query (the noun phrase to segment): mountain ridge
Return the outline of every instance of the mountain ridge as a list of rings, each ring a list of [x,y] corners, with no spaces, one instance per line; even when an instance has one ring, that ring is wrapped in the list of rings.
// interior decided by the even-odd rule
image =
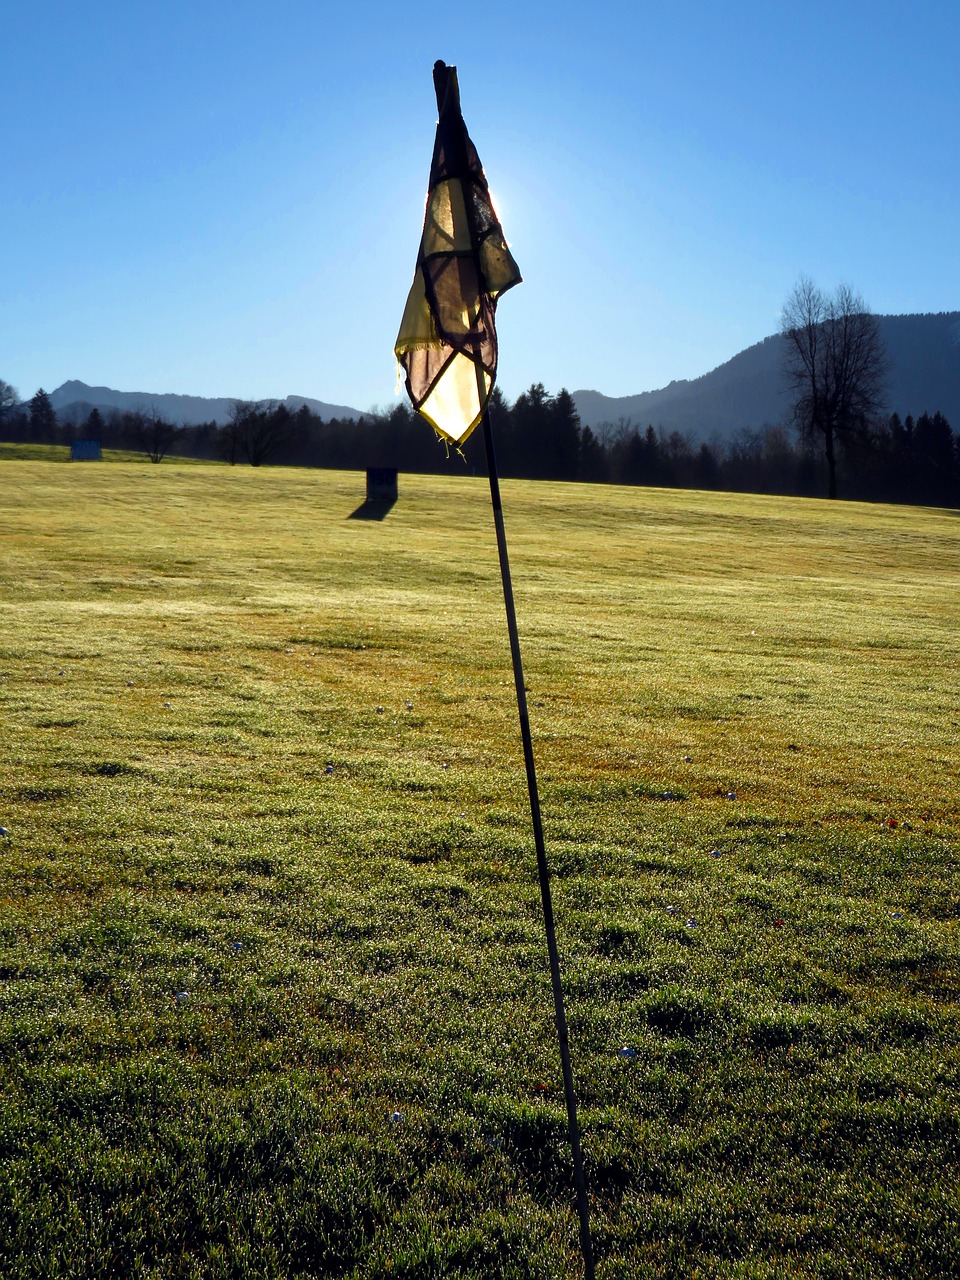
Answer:
[[[764,338],[698,378],[674,381],[661,389],[613,398],[588,389],[571,392],[583,425],[593,428],[626,420],[637,426],[653,425],[669,431],[680,430],[695,440],[730,436],[741,430],[753,430],[789,420],[790,404],[783,383],[783,345],[779,334]],[[940,410],[950,422],[960,424],[960,311],[876,317],[892,363],[888,380],[887,410],[905,415]]]
[[[571,392],[583,425],[593,428],[625,421],[642,428],[649,424],[667,431],[681,431],[694,441],[730,438],[738,432],[790,421],[790,404],[783,383],[783,344],[780,335],[769,335],[696,379],[675,380],[658,389],[614,398],[589,388]],[[887,412],[897,411],[902,417],[940,410],[952,424],[960,426],[960,310],[876,317],[892,363],[888,381]],[[126,392],[70,379],[50,394],[51,403],[64,422],[80,423],[92,409],[155,412],[177,425],[228,421],[236,397],[203,397],[166,393]],[[364,417],[360,409],[290,394],[281,401],[259,403],[283,403],[293,414],[304,404],[322,420]]]
[[[157,412],[176,426],[214,421],[221,425],[229,421],[231,409],[238,397],[205,397],[168,393],[134,392],[120,391],[104,386],[95,387],[73,378],[50,393],[50,403],[64,421],[76,421],[87,416],[94,406],[101,411]],[[308,397],[289,395],[282,401],[261,401],[257,403],[283,403],[293,414],[304,404],[324,421],[333,418],[362,417],[361,411],[348,406],[332,404]]]

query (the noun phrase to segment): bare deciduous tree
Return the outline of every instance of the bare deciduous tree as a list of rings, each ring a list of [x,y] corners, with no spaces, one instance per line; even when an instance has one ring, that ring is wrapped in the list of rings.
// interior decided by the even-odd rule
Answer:
[[[255,403],[250,401],[234,400],[231,405],[228,420],[220,429],[218,434],[219,450],[225,461],[234,466],[240,458],[246,419],[257,410]]]
[[[842,283],[831,296],[824,293],[803,275],[783,306],[781,326],[786,348],[785,367],[787,384],[793,396],[793,418],[804,435],[811,439],[822,435],[828,472],[828,496],[836,499],[836,444],[867,433],[883,407],[888,360],[876,318],[868,311],[861,296]]]
[[[289,433],[290,415],[285,406],[271,399],[258,405],[257,412],[247,418],[243,442],[244,451],[250,464],[256,467],[262,465],[277,448],[285,442]]]
[[[152,462],[159,464],[182,433],[182,429],[165,420],[155,409],[138,414],[141,420],[139,434],[142,446]]]
[[[19,397],[15,388],[4,380],[0,378],[0,423],[19,403]]]
[[[291,416],[285,405],[272,400],[257,402],[236,400],[232,403],[228,422],[221,432],[222,450],[230,463],[235,463],[241,450],[251,465],[259,466],[287,440],[291,426]]]

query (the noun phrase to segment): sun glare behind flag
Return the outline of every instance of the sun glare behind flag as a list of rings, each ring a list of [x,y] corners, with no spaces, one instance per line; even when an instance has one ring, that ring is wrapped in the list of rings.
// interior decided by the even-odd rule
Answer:
[[[411,403],[446,441],[460,446],[480,422],[495,381],[497,365],[495,314],[497,298],[522,279],[494,211],[483,169],[461,114],[456,68],[438,63],[434,70],[440,111],[430,175],[424,225],[415,271],[395,347]]]

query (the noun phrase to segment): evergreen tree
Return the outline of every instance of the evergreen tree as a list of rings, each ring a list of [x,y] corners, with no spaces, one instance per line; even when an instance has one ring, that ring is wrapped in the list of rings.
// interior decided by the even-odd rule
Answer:
[[[30,433],[32,441],[39,443],[53,443],[56,439],[58,422],[56,414],[52,406],[48,395],[43,388],[39,388],[30,401],[29,411]]]
[[[582,427],[580,437],[578,472],[578,479],[587,482],[595,483],[602,482],[607,478],[607,459],[605,449],[589,427]]]
[[[535,478],[542,473],[542,460],[551,407],[551,399],[542,383],[536,383],[518,397],[513,406],[511,416],[512,457],[508,457],[505,465],[510,469],[504,473],[526,478]]]
[[[707,443],[702,443],[697,455],[695,472],[696,480],[696,486],[703,489],[714,489],[718,487],[719,475],[719,469],[716,456]]]
[[[917,467],[919,484],[918,501],[949,505],[956,500],[955,450],[952,430],[949,421],[938,411],[931,416],[926,412],[916,421],[914,433],[914,455]]]
[[[581,424],[574,400],[567,389],[563,388],[553,400],[546,402],[546,417],[541,448],[541,467],[539,474],[549,479],[566,480],[575,480],[578,474],[580,457]]]

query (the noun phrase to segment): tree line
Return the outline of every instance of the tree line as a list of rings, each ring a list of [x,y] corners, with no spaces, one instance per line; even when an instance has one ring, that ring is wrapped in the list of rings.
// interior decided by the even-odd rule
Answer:
[[[831,296],[802,276],[783,308],[784,381],[791,394],[791,421],[742,431],[727,440],[694,441],[683,433],[621,419],[592,427],[581,424],[572,395],[564,388],[554,395],[537,382],[510,404],[497,388],[491,398],[499,470],[505,477],[837,497],[839,472],[845,497],[857,499],[960,507],[960,435],[939,410],[903,417],[882,413],[887,361],[876,320],[853,290],[842,284]],[[175,426],[151,410],[101,412],[95,407],[81,424],[61,423],[43,389],[22,404],[14,388],[0,378],[0,440],[65,444],[76,438],[98,439],[104,447],[141,451],[157,463],[170,453],[254,465],[274,464],[346,469],[393,467],[405,472],[486,472],[481,432],[476,432],[459,451],[446,448],[406,404],[352,418],[321,420],[306,405],[294,412],[281,402],[234,401],[228,422]]]
[[[496,390],[491,404],[501,474],[508,477],[817,496],[829,491],[829,466],[817,438],[780,424],[740,433],[725,441],[694,442],[682,433],[622,420],[593,428],[581,425],[572,396],[565,389],[554,395],[537,382],[511,404]],[[25,406],[7,399],[0,418],[0,440],[66,444],[75,438],[96,438],[106,447],[142,452],[158,462],[169,453],[255,465],[273,464],[352,469],[390,465],[407,472],[484,474],[485,460],[479,431],[456,453],[436,440],[426,424],[404,404],[358,418],[321,420],[305,406],[295,413],[282,404],[236,402],[228,424],[209,422],[179,428],[148,412],[92,412],[80,425],[61,424],[42,390]],[[855,499],[960,506],[960,435],[939,411],[916,416],[889,415],[840,433],[834,441],[834,465],[842,471],[844,496]]]

